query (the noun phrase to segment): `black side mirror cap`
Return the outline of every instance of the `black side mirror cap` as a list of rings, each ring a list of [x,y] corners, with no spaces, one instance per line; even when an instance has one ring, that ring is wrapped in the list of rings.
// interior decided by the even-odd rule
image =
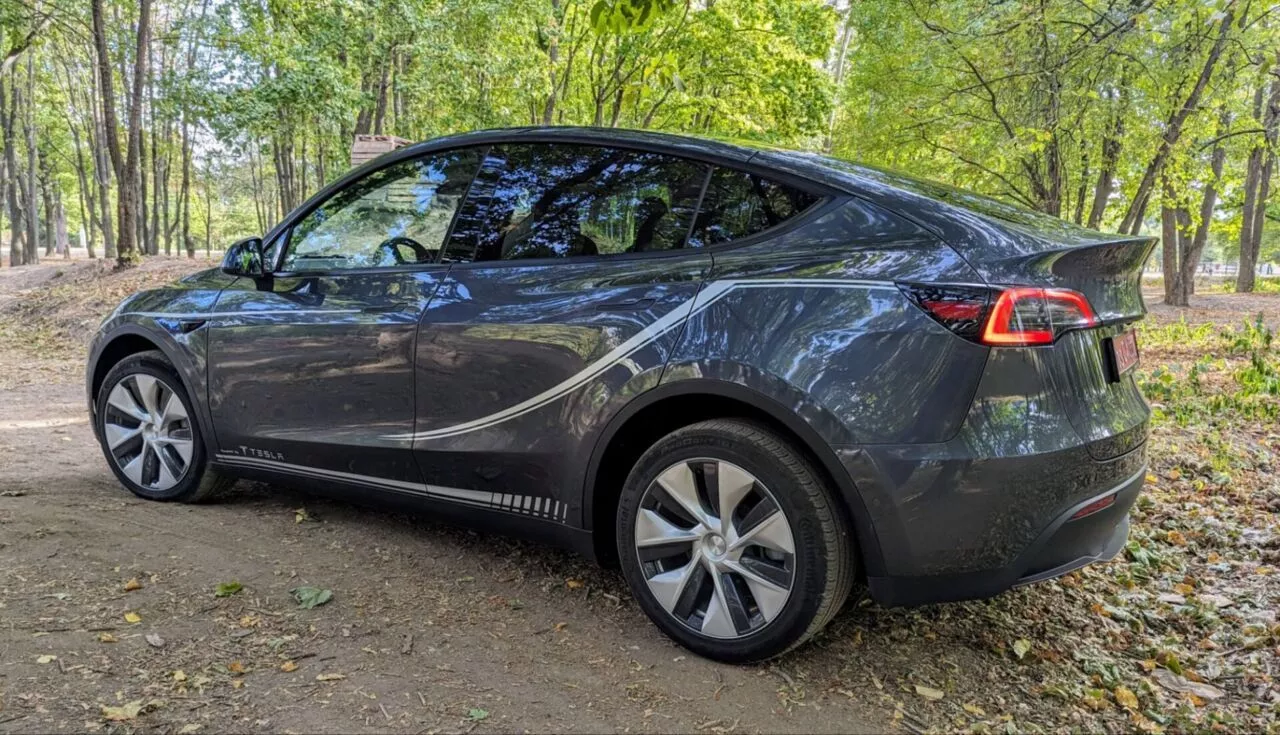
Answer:
[[[235,243],[229,247],[222,261],[221,270],[228,275],[247,277],[257,279],[262,278],[268,274],[264,261],[263,242],[260,237],[249,237]]]

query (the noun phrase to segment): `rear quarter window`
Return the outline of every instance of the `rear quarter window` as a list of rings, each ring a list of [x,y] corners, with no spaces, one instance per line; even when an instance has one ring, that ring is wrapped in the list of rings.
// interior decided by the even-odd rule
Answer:
[[[818,195],[747,172],[718,167],[712,172],[700,209],[689,238],[689,247],[703,247],[745,238],[777,226],[808,209],[821,199]]]

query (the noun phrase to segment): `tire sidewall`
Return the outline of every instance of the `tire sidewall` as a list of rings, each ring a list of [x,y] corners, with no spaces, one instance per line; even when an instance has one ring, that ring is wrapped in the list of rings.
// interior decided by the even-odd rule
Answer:
[[[760,660],[785,652],[808,631],[821,606],[828,570],[824,536],[815,509],[804,493],[795,487],[801,480],[782,468],[770,452],[745,442],[739,437],[711,428],[681,431],[664,438],[644,453],[630,473],[620,496],[616,530],[619,557],[622,569],[634,596],[644,611],[666,634],[700,655],[722,661],[745,662]],[[759,631],[740,638],[721,639],[705,636],[682,624],[663,608],[649,589],[635,551],[635,517],[645,491],[658,474],[678,462],[702,457],[730,462],[753,474],[771,493],[788,518],[796,546],[794,580],[790,597],[779,615]]]
[[[119,481],[134,494],[146,499],[160,501],[182,502],[197,496],[205,470],[207,455],[196,411],[184,384],[170,363],[159,353],[144,353],[126,358],[112,367],[103,380],[97,396],[94,428],[107,463]],[[177,395],[188,415],[192,434],[192,458],[182,479],[170,489],[159,491],[135,484],[123,473],[107,445],[105,427],[107,401],[112,389],[125,377],[143,373],[162,381]]]

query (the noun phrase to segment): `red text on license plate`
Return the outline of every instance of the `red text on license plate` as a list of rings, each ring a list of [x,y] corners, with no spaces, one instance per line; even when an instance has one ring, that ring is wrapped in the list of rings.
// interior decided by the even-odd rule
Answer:
[[[1113,337],[1110,341],[1114,368],[1116,378],[1133,368],[1137,363],[1139,358],[1135,331],[1130,330]]]

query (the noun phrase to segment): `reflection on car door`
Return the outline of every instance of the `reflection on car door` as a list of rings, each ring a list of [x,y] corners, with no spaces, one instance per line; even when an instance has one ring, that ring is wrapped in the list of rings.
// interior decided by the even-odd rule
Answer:
[[[711,260],[705,253],[684,248],[708,166],[654,153],[574,145],[521,144],[496,147],[490,153],[459,216],[444,258],[454,263],[423,318],[417,349],[417,427],[414,446],[427,483],[468,503],[564,522],[577,522],[585,454],[601,420],[619,404],[656,383]]]
[[[404,435],[414,430],[414,347],[419,319],[449,267],[436,262],[453,217],[480,162],[483,150],[465,149],[414,159],[374,172],[342,189],[293,225],[282,241],[281,273],[260,283],[241,278],[221,295],[209,333],[209,398],[219,449],[218,461],[241,466],[358,483],[389,490],[420,488],[421,478]]]

